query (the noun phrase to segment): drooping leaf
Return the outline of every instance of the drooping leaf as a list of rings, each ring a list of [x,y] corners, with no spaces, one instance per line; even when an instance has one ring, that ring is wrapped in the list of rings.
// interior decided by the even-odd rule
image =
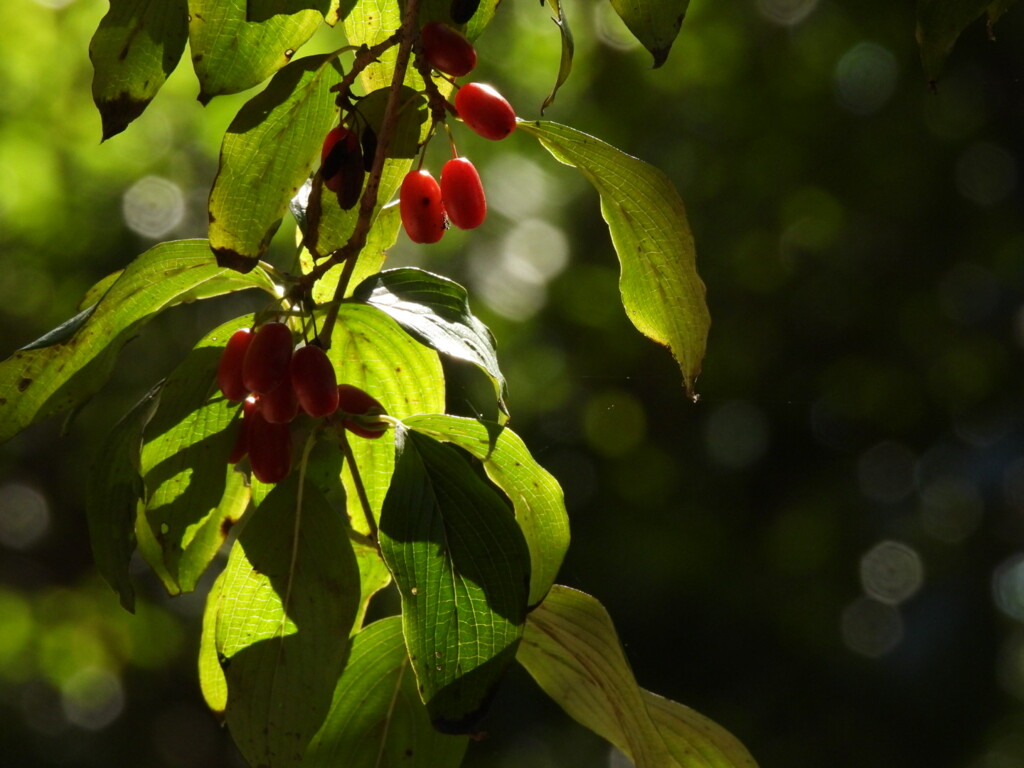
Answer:
[[[564,4],[557,0],[547,0],[555,14],[552,19],[559,29],[561,40],[561,52],[559,70],[554,87],[541,105],[541,115],[552,104],[559,89],[566,81],[571,73],[574,51],[574,42],[571,30],[564,9]]]
[[[678,34],[689,4],[689,0],[610,0],[613,8],[640,43],[653,55],[655,68],[659,67],[666,61],[672,46]]]
[[[701,369],[710,322],[705,296],[706,289],[697,272],[694,245],[683,202],[671,181],[659,170],[592,137],[556,122],[519,122],[520,130],[535,136],[558,161],[578,168],[600,194],[602,214],[609,226],[613,243],[621,265],[620,292],[628,316],[638,330],[652,340],[668,346],[680,367],[687,392],[692,396],[694,383]]]
[[[227,703],[228,692],[226,679],[217,656],[216,639],[216,626],[220,603],[225,572],[221,572],[215,580],[207,596],[203,615],[198,656],[198,669],[201,692],[207,705],[218,720],[223,721]]]
[[[106,140],[122,131],[145,110],[180,60],[188,35],[188,0],[111,0],[109,10],[100,23],[90,43],[89,53],[94,69],[92,88],[93,100],[100,112],[102,123],[102,139]]]
[[[468,737],[444,735],[434,729],[416,689],[416,678],[410,668],[399,616],[392,616],[370,624],[353,638],[351,655],[335,690],[331,709],[322,727],[311,742],[303,765],[307,768],[334,768],[338,766],[403,766],[409,768],[455,768],[460,764],[468,743]]]
[[[359,607],[359,573],[342,517],[332,510],[315,488],[306,483],[299,503],[299,473],[293,472],[290,478],[275,487],[249,516],[228,559],[216,623],[216,649],[227,683],[226,723],[248,764],[284,768],[300,765],[307,745],[322,724],[330,708],[334,689],[349,652],[348,638]]]
[[[425,0],[421,1],[420,18],[422,24],[432,21],[438,21],[457,28],[471,41],[475,40],[483,31],[493,18],[495,11],[501,0]]]
[[[97,452],[89,477],[86,495],[86,511],[91,547],[98,571],[118,595],[122,606],[130,612],[134,612],[135,594],[129,575],[129,565],[136,543],[134,527],[137,507],[144,493],[140,469],[140,459],[143,429],[155,411],[158,402],[159,390],[154,388],[114,425]]]
[[[439,414],[430,414],[404,419],[407,428],[459,446],[481,461],[488,476],[512,501],[516,519],[523,533],[529,550],[531,567],[529,605],[536,605],[544,598],[554,581],[569,544],[569,526],[562,491],[556,479],[536,462],[519,436],[496,423]]]
[[[216,385],[216,371],[226,340],[238,329],[252,325],[251,314],[227,322],[205,336],[163,383],[158,410],[146,427],[141,458],[141,471],[146,491],[144,516],[138,525],[147,524],[159,548],[160,562],[156,569],[171,594],[191,591],[249,502],[249,494],[241,473],[234,472],[226,460],[234,445],[240,421],[240,406],[225,399]],[[154,553],[145,548],[148,560]]]
[[[442,369],[437,353],[411,339],[393,319],[375,307],[363,304],[343,303],[340,309],[328,355],[337,373],[339,382],[354,385],[366,391],[385,407],[389,414],[397,418],[404,418],[416,413],[440,412],[444,410],[445,392]],[[370,440],[353,436],[349,441],[369,499],[372,514],[377,519],[390,483],[395,460],[393,438],[388,434],[378,439]],[[349,466],[345,465],[343,474],[348,500],[348,508],[353,527],[364,534],[368,532]]]
[[[65,411],[87,400],[105,383],[113,368],[119,351],[144,323],[163,310],[181,303],[251,288],[262,288],[273,295],[273,284],[261,269],[246,276],[216,266],[205,240],[188,240],[162,243],[136,258],[117,279],[97,304],[59,328],[72,333],[51,333],[15,353],[0,365],[0,443],[33,423]]]
[[[396,430],[396,467],[380,518],[380,546],[401,594],[404,635],[420,693],[436,728],[454,734],[472,729],[508,664],[512,661],[522,633],[529,588],[529,555],[523,536],[506,502],[480,477],[456,449],[418,433],[400,428]]]
[[[323,10],[310,9],[308,2],[289,2],[287,12],[275,12],[281,0],[189,0],[189,41],[194,69],[200,83],[199,101],[205,105],[215,96],[243,91],[260,83],[290,62],[295,53],[313,34],[322,22],[330,4],[324,0],[319,3]]]
[[[916,36],[923,68],[930,82],[934,85],[940,75],[945,61],[963,30],[986,12],[986,8],[992,5],[993,0],[918,0]]]
[[[541,605],[530,613],[517,658],[543,690],[574,719],[604,738],[630,757],[637,768],[757,768],[744,747],[728,732],[686,708],[650,694],[638,687],[607,611],[594,597],[556,584]]]
[[[336,122],[338,111],[329,89],[342,77],[336,56],[326,54],[298,59],[276,75],[266,89],[244,105],[230,125],[222,143],[219,167],[209,199],[210,244],[220,264],[244,272],[253,268],[268,247],[282,217],[312,168],[327,133]]]
[[[470,311],[467,292],[462,286],[447,278],[414,268],[399,268],[385,271],[364,280],[353,292],[353,299],[366,302],[386,312],[419,341],[445,355],[475,364],[489,376],[494,384],[499,407],[507,415],[505,380],[498,363],[494,337],[486,326]]]

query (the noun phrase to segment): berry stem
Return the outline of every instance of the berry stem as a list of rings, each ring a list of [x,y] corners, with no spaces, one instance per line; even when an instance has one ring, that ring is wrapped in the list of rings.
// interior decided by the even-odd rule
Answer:
[[[369,532],[369,538],[379,552],[378,530],[376,522],[373,516],[368,497],[346,433],[345,428],[339,428],[340,445],[345,459],[348,463],[356,490]]]

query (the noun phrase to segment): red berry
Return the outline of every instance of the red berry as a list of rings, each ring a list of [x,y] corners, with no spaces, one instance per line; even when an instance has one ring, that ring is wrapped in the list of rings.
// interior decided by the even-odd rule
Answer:
[[[459,116],[475,132],[486,139],[497,140],[505,138],[515,129],[516,117],[514,110],[506,99],[491,86],[479,83],[469,83],[460,87],[455,96],[455,106]]]
[[[234,446],[227,460],[229,464],[235,464],[242,460],[248,453],[249,445],[249,432],[251,427],[252,415],[256,408],[256,402],[254,398],[250,397],[243,400],[242,415],[238,428],[238,432]]]
[[[440,240],[445,230],[445,213],[441,197],[441,191],[437,182],[427,170],[409,171],[403,180],[400,191],[400,213],[405,230],[412,241],[418,243],[433,243]]]
[[[332,129],[326,136],[321,153],[321,177],[326,187],[337,194],[341,207],[347,210],[352,208],[358,200],[363,185],[364,173],[363,155],[359,135],[343,126],[339,126]]]
[[[388,424],[377,417],[385,415],[386,411],[378,401],[362,389],[348,384],[342,384],[338,386],[339,402],[338,411],[343,414],[342,425],[357,435],[365,438],[374,439],[381,437],[387,429]]]
[[[440,184],[443,205],[450,221],[456,226],[462,229],[472,229],[478,227],[484,220],[487,208],[483,187],[478,173],[472,163],[467,158],[453,158],[446,163],[442,170]]]
[[[477,55],[471,43],[459,32],[440,22],[431,22],[424,26],[421,33],[423,53],[431,67],[454,77],[464,76],[475,68],[477,61]]]
[[[287,477],[291,468],[291,433],[288,425],[271,423],[267,421],[260,408],[256,408],[252,414],[248,436],[249,442],[249,459],[252,470],[257,479],[265,483],[277,483]]]
[[[247,327],[237,331],[230,337],[221,356],[217,372],[217,380],[220,390],[229,401],[237,402],[245,399],[249,392],[242,380],[243,360],[252,340],[253,335]]]
[[[287,377],[292,351],[292,335],[287,325],[279,322],[270,322],[259,327],[256,331],[245,355],[242,370],[242,380],[248,391],[263,395],[273,390]]]
[[[322,347],[307,344],[294,352],[290,366],[290,380],[299,404],[306,413],[313,417],[318,418],[330,415],[337,409],[339,400],[336,376],[333,366]]]
[[[289,379],[286,377],[280,384],[271,391],[260,396],[261,409],[264,416],[268,422],[278,424],[287,424],[294,420],[298,414],[299,404]]]

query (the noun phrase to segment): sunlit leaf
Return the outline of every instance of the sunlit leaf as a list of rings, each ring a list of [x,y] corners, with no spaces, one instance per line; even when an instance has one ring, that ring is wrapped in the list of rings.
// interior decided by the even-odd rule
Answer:
[[[694,382],[701,369],[710,322],[705,296],[706,289],[696,270],[695,249],[683,202],[671,181],[658,169],[624,153],[597,139],[555,122],[519,122],[520,130],[537,137],[545,148],[560,162],[577,167],[600,194],[602,214],[608,224],[621,267],[620,290],[624,306],[631,321],[646,337],[669,347],[681,369],[686,390],[692,397]]]
[[[480,460],[488,476],[512,501],[517,521],[524,535],[530,555],[531,570],[529,604],[534,605],[540,602],[553,584],[569,544],[569,526],[562,491],[556,479],[536,462],[519,436],[496,423],[439,414],[409,417],[403,421],[409,429],[458,445]]]
[[[613,8],[640,43],[653,55],[655,68],[660,67],[666,60],[678,34],[689,4],[689,0],[610,0]]]
[[[248,764],[283,768],[300,765],[307,744],[322,724],[330,708],[335,687],[349,651],[348,637],[359,608],[359,573],[342,517],[332,510],[315,488],[307,484],[302,490],[300,507],[298,473],[293,472],[289,479],[275,487],[249,516],[229,556],[216,623],[216,649],[228,684],[226,723]]]
[[[923,67],[930,82],[934,84],[938,79],[945,61],[963,30],[987,11],[985,9],[993,4],[993,0],[920,0],[917,4],[917,20],[916,35]]]
[[[193,65],[201,87],[199,99],[204,104],[215,96],[243,91],[258,84],[289,63],[297,50],[309,39],[324,20],[324,15],[330,8],[329,0],[319,1],[320,11],[307,7],[310,3],[288,3],[291,13],[274,13],[281,0],[189,0],[189,19],[188,32]]]
[[[225,574],[223,571],[213,583],[207,596],[203,615],[198,656],[198,669],[201,692],[207,705],[219,720],[223,720],[227,704],[228,691],[226,677],[218,659],[216,645],[216,626]]]
[[[643,691],[636,683],[608,613],[596,598],[556,584],[541,605],[529,614],[517,659],[542,688],[568,715],[610,742],[632,759],[637,768],[755,768],[755,764],[741,744],[723,729],[697,713]]]
[[[559,29],[561,40],[561,52],[559,69],[554,87],[544,101],[541,108],[541,115],[552,104],[559,89],[566,81],[571,73],[574,51],[574,42],[571,30],[564,9],[564,4],[557,0],[547,0],[555,14],[553,20]]]
[[[416,689],[416,679],[409,666],[400,617],[394,616],[372,623],[353,638],[351,655],[335,690],[331,709],[322,727],[311,742],[303,764],[305,768],[335,768],[339,766],[406,766],[410,768],[454,768],[460,764],[468,743],[468,737],[443,735],[434,729]]]
[[[246,276],[217,266],[204,239],[162,243],[136,258],[123,272],[95,306],[68,322],[75,325],[71,334],[49,334],[15,353],[0,365],[0,441],[6,440],[33,423],[67,410],[91,397],[108,379],[120,350],[142,325],[163,310],[181,303],[235,291],[259,287],[273,294],[273,284],[261,269]]]
[[[401,594],[404,634],[422,698],[435,726],[446,732],[465,732],[473,728],[495,686],[514,656],[522,632],[529,586],[529,555],[523,536],[506,502],[478,476],[460,452],[423,434],[396,429],[396,467],[380,518],[380,546]]]
[[[101,115],[103,141],[123,131],[131,121],[140,116],[179,62],[188,37],[188,0],[110,0],[110,9],[100,22],[90,44],[89,53],[94,69],[92,88],[93,99]]]
[[[98,571],[119,596],[121,604],[126,610],[134,612],[135,596],[129,573],[130,561],[136,545],[135,522],[137,507],[144,494],[140,468],[143,429],[155,411],[158,402],[159,390],[154,388],[114,425],[97,452],[97,459],[92,465],[86,495],[86,513],[93,556]]]
[[[312,168],[327,133],[336,122],[338,111],[329,89],[341,79],[340,67],[334,54],[302,58],[289,65],[276,75],[265,90],[246,103],[231,123],[222,143],[219,168],[209,199],[210,244],[220,264],[245,272],[253,268],[266,249],[282,217]]]
[[[422,343],[445,355],[475,364],[489,376],[494,384],[499,407],[507,415],[505,380],[498,363],[494,338],[490,331],[470,310],[466,289],[452,280],[415,268],[400,268],[382,272],[363,281],[353,292],[353,299],[367,302],[385,312]]]

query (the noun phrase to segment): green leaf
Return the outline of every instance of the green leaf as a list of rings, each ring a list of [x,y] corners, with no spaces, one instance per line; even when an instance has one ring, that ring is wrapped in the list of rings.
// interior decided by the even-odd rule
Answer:
[[[559,29],[561,37],[561,53],[559,70],[554,87],[544,101],[541,108],[541,115],[553,103],[558,90],[566,81],[571,73],[574,51],[574,42],[571,30],[564,12],[564,5],[558,0],[548,0],[555,15],[552,19]]]
[[[400,419],[417,413],[444,412],[445,394],[443,373],[437,353],[411,339],[392,318],[375,307],[363,304],[344,303],[340,308],[328,356],[335,368],[340,383],[352,384],[366,391],[383,405],[390,415]],[[386,436],[372,440],[354,437],[349,439],[375,518],[379,518],[381,507],[391,481],[395,456],[392,436]],[[364,534],[368,532],[353,484],[350,468],[346,466],[344,472],[350,516],[354,528]]]
[[[916,36],[923,68],[929,80],[933,85],[937,82],[945,61],[963,30],[982,15],[994,0],[918,0]]]
[[[160,391],[154,388],[114,425],[97,452],[91,468],[86,494],[86,513],[92,551],[98,571],[118,595],[122,606],[134,614],[135,595],[129,574],[129,566],[136,544],[134,527],[138,504],[144,493],[140,469],[140,457],[143,430],[155,411]]]
[[[267,249],[285,211],[308,175],[319,153],[324,137],[337,120],[338,110],[329,89],[342,78],[336,55],[327,54],[298,59],[276,75],[266,89],[244,105],[230,125],[222,143],[219,168],[209,199],[210,244],[220,264],[244,272],[253,268]]]
[[[219,611],[225,572],[221,572],[215,580],[207,596],[203,615],[198,656],[198,669],[201,692],[207,705],[219,720],[223,721],[228,695],[227,682],[219,661],[216,646],[216,624]]]
[[[705,296],[706,289],[696,270],[695,249],[683,202],[671,181],[659,170],[592,137],[556,122],[519,122],[520,129],[535,136],[558,161],[578,168],[600,194],[602,214],[609,226],[613,243],[621,265],[620,292],[628,316],[638,330],[652,340],[668,346],[680,367],[688,395],[694,396],[693,386],[702,364],[710,322]]]
[[[257,85],[290,62],[296,51],[309,39],[324,20],[325,11],[308,9],[309,3],[288,3],[290,13],[274,13],[280,0],[189,0],[189,40],[194,68],[201,87],[199,101],[206,105],[214,96],[239,92]],[[329,6],[328,2],[321,2],[320,6]]]
[[[251,288],[261,287],[273,295],[274,285],[261,269],[246,276],[216,266],[204,239],[161,243],[135,259],[118,278],[95,306],[62,326],[68,333],[51,333],[15,353],[0,365],[0,443],[33,423],[70,409],[91,397],[108,379],[120,350],[142,325],[163,310],[181,303]]]
[[[523,536],[506,502],[477,475],[461,453],[424,435],[398,428],[396,432],[396,467],[380,518],[380,546],[401,594],[404,634],[421,696],[436,728],[454,734],[472,729],[508,664],[512,661],[521,636],[528,598],[529,556]]]
[[[283,768],[300,765],[304,750],[329,711],[335,686],[349,651],[348,637],[359,608],[359,573],[342,517],[332,510],[315,488],[305,484],[299,504],[299,473],[293,472],[289,479],[275,487],[248,517],[228,560],[216,624],[216,648],[228,686],[226,722],[239,749],[250,764]]]
[[[529,615],[517,658],[543,690],[573,718],[613,744],[632,760],[637,768],[757,768],[755,763],[742,745],[722,728],[689,710],[642,690],[636,683],[608,613],[594,597],[556,584],[542,604]]]
[[[439,21],[459,29],[471,41],[475,40],[483,31],[492,19],[501,0],[422,0],[420,11],[421,26],[430,21]],[[453,18],[462,14],[464,10],[472,11],[471,17],[461,25]],[[476,9],[472,10],[475,3]]]
[[[503,491],[513,503],[516,519],[523,533],[529,551],[531,567],[529,605],[539,604],[553,584],[569,544],[569,525],[562,491],[556,479],[535,462],[521,438],[510,430],[495,423],[439,414],[430,414],[404,419],[407,428],[459,446],[481,461],[490,480]]]
[[[678,34],[689,4],[689,0],[610,0],[613,8],[640,43],[653,55],[655,68],[659,67],[666,61],[673,43]]]
[[[410,669],[399,616],[376,621],[354,636],[349,660],[335,690],[331,709],[322,727],[311,742],[303,764],[304,768],[336,768],[342,766],[401,766],[409,768],[455,768],[460,765],[468,743],[468,737],[443,735],[433,728],[417,692],[415,677]]]
[[[204,337],[162,385],[159,407],[147,426],[141,460],[141,470],[146,492],[144,514],[138,525],[147,525],[159,549],[159,565],[153,564],[171,595],[194,590],[200,576],[223,544],[231,527],[242,515],[250,499],[243,476],[228,465],[226,459],[236,441],[240,405],[224,399],[215,381],[218,363],[227,339],[238,329],[252,325],[251,314],[225,323]],[[155,552],[148,547],[143,550],[149,560]]]
[[[144,111],[178,63],[188,37],[188,0],[110,0],[110,9],[101,21],[90,43],[89,53],[94,69],[92,88],[93,99],[101,115],[103,141],[122,131]]]
[[[486,326],[470,311],[467,292],[462,286],[447,278],[414,268],[401,268],[385,271],[364,280],[353,292],[353,299],[366,302],[386,312],[419,341],[445,355],[475,364],[489,376],[494,384],[499,406],[504,414],[508,413],[506,402],[506,383],[498,363],[494,337]]]

